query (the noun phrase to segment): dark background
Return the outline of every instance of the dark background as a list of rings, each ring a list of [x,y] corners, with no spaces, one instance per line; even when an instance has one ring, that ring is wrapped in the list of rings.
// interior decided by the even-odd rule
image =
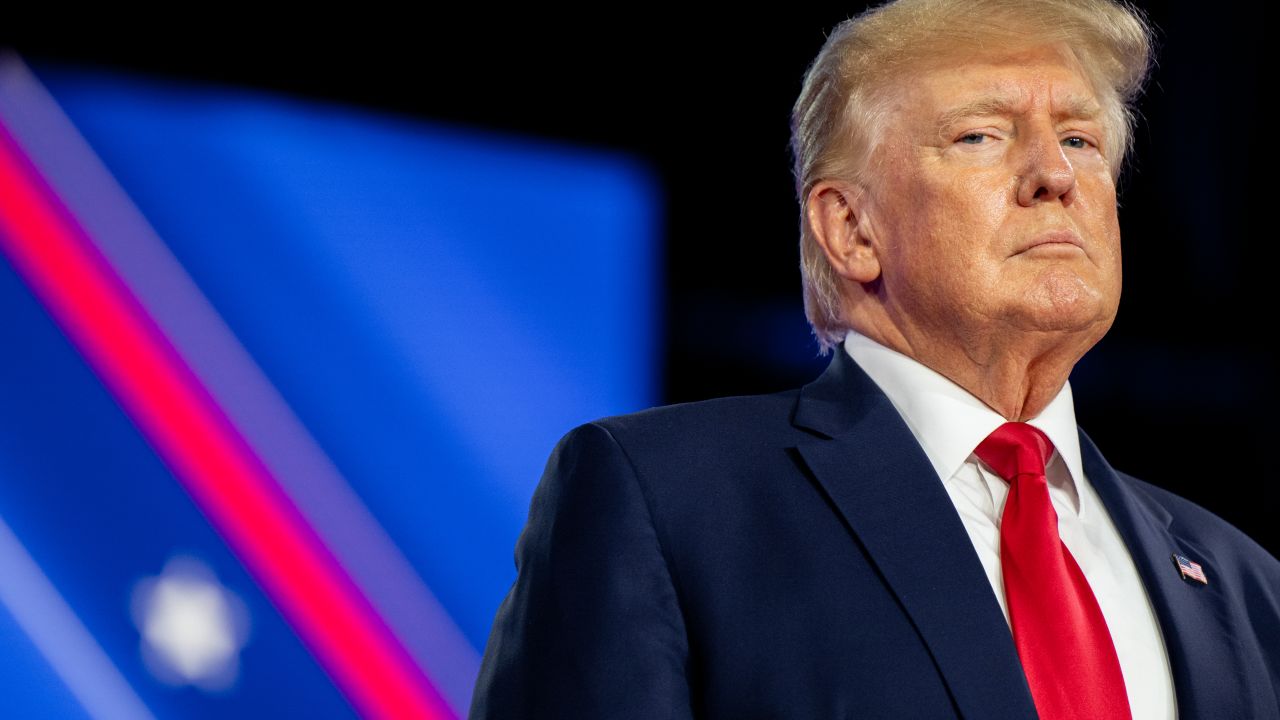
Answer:
[[[766,14],[598,10],[518,12],[480,5],[414,21],[370,8],[362,17],[311,18],[310,24],[263,28],[255,18],[215,18],[157,31],[110,26],[79,33],[24,31],[0,38],[33,62],[100,66],[198,82],[253,87],[440,121],[623,151],[646,160],[663,186],[666,200],[664,402],[779,390],[805,383],[825,367],[803,317],[797,261],[797,211],[789,168],[788,115],[806,67],[832,26],[862,6],[827,11],[797,7]],[[1158,31],[1158,63],[1142,102],[1134,156],[1121,184],[1126,289],[1116,327],[1078,366],[1073,379],[1079,420],[1115,466],[1193,499],[1236,524],[1276,554],[1280,552],[1280,496],[1269,454],[1278,428],[1274,406],[1276,353],[1269,348],[1275,306],[1272,231],[1255,238],[1277,207],[1264,176],[1271,118],[1259,99],[1272,91],[1260,11],[1152,1],[1144,4]]]

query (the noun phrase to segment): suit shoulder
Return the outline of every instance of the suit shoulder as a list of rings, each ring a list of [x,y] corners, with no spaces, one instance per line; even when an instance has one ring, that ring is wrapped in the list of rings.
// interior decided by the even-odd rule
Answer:
[[[1243,561],[1246,566],[1261,570],[1276,582],[1280,582],[1280,562],[1264,548],[1242,531],[1216,514],[1192,501],[1165,489],[1124,473],[1117,473],[1125,480],[1171,514],[1175,528],[1201,543],[1205,548]]]
[[[791,420],[799,390],[790,390],[772,394],[725,397],[656,407],[633,413],[602,418],[590,423],[606,430],[624,445],[646,439],[671,442],[692,439],[703,440],[788,433],[792,431]]]
[[[621,453],[641,476],[671,477],[697,470],[716,475],[736,472],[767,459],[775,461],[782,455],[781,449],[795,444],[806,432],[793,426],[791,422],[799,390],[765,395],[728,397],[657,407],[633,413],[602,418],[575,428],[561,442],[559,449],[585,445],[599,448],[601,443]]]

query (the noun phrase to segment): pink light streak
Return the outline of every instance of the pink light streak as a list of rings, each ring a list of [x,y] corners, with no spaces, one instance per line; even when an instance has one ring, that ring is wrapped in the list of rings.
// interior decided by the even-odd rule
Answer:
[[[0,248],[137,426],[361,715],[370,718],[453,718],[453,713],[288,498],[202,385],[39,176],[4,128],[0,128]]]

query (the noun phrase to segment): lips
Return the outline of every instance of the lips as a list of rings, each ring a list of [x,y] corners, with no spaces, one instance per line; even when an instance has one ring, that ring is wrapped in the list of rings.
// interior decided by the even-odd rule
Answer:
[[[1037,235],[1017,251],[1025,252],[1038,247],[1047,246],[1051,247],[1055,246],[1062,247],[1071,246],[1084,251],[1084,243],[1077,234],[1068,230],[1056,230]]]

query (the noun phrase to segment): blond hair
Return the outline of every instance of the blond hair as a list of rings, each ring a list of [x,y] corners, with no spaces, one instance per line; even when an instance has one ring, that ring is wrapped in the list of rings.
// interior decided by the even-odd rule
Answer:
[[[1107,158],[1117,176],[1127,153],[1135,115],[1133,105],[1147,75],[1151,59],[1151,30],[1138,10],[1114,0],[896,0],[843,22],[831,32],[809,69],[791,115],[791,139],[797,195],[801,209],[800,248],[805,312],[823,353],[842,341],[849,328],[842,312],[839,279],[814,236],[805,210],[811,188],[823,179],[865,180],[884,112],[883,97],[893,83],[912,70],[979,48],[1021,49],[1062,42],[1073,51],[1103,106]]]

